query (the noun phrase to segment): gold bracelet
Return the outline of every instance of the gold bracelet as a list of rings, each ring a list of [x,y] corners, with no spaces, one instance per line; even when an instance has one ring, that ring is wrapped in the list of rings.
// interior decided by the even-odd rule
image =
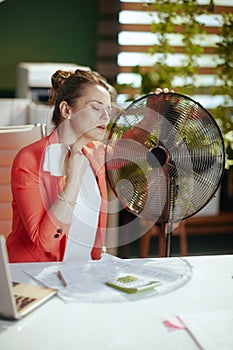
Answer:
[[[74,206],[78,203],[70,201],[63,197],[64,196],[58,195],[58,199],[59,199],[68,204],[72,206]]]

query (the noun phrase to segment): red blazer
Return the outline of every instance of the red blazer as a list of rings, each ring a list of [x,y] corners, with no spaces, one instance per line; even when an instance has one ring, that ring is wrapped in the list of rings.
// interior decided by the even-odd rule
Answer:
[[[52,176],[49,172],[43,171],[44,156],[46,148],[50,143],[59,143],[57,132],[55,129],[50,135],[32,144],[21,149],[15,158],[12,167],[11,176],[12,196],[13,194],[12,206],[13,212],[12,231],[7,238],[7,247],[10,262],[28,262],[51,261],[62,261],[64,254],[70,225],[65,224],[59,221],[49,210],[62,190],[65,184],[65,178],[62,176]],[[91,254],[93,259],[99,259],[101,256],[102,248],[104,244],[107,218],[107,190],[105,178],[104,155],[104,145],[98,142],[91,142],[82,149],[89,160],[96,177],[102,199],[99,217],[98,227],[94,246]]]

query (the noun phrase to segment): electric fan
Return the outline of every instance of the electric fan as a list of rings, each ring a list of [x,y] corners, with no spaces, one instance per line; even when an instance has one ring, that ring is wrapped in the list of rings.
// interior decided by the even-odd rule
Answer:
[[[197,102],[186,96],[175,93],[148,94],[134,101],[125,109],[120,112],[111,126],[106,142],[106,157],[105,162],[107,178],[111,188],[122,204],[124,208],[139,217],[161,223],[166,241],[166,256],[170,256],[170,249],[173,224],[193,215],[202,209],[211,199],[219,187],[224,170],[225,160],[224,142],[218,125],[207,110]]]

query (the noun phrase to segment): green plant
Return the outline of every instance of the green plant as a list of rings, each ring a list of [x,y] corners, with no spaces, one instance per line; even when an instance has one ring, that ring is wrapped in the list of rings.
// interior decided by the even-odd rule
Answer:
[[[215,52],[219,57],[221,59],[221,63],[217,65],[216,73],[221,85],[213,88],[213,94],[215,95],[220,94],[224,96],[224,102],[212,111],[213,116],[218,124],[221,130],[223,137],[226,149],[226,169],[233,167],[233,13],[228,14],[223,14],[223,23],[221,29],[221,36],[220,40],[217,44],[217,48]]]
[[[139,66],[134,67],[133,72],[141,75],[141,86],[140,93],[144,94],[153,91],[155,87],[174,89],[174,78],[179,75],[184,80],[184,84],[178,88],[180,93],[192,94],[195,88],[196,76],[198,69],[197,58],[203,53],[203,47],[199,43],[195,41],[196,36],[204,34],[204,25],[197,20],[197,16],[205,12],[205,10],[199,6],[195,0],[179,0],[175,2],[172,0],[155,0],[153,8],[157,13],[158,21],[152,20],[151,27],[151,32],[155,34],[156,42],[149,50],[152,55],[156,54],[157,58],[153,66],[152,71],[142,71]],[[182,67],[176,67],[169,63],[172,59],[172,55],[175,53],[174,46],[172,46],[170,35],[176,33],[177,28],[182,28],[182,46],[177,48],[185,55],[182,61]]]

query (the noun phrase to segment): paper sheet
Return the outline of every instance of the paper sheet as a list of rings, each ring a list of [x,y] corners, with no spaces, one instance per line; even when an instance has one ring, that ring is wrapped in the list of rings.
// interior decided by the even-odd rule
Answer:
[[[87,262],[78,261],[66,262],[49,266],[43,269],[39,265],[25,271],[25,272],[32,276],[47,286],[58,289],[58,295],[66,302],[78,301],[99,302],[120,301],[133,300],[167,292],[172,290],[182,285],[191,278],[191,268],[184,260],[176,258],[170,262],[170,267],[166,260],[160,259],[160,263],[156,263],[154,259],[139,259],[133,260],[121,259],[106,253],[105,253],[101,259],[96,261],[91,260]],[[157,280],[161,281],[161,286],[155,288],[149,291],[137,293],[133,295],[126,295],[126,293],[113,289],[105,284],[107,280],[112,279],[124,274],[132,274],[148,278],[152,280]],[[67,287],[63,286],[57,275],[57,270],[60,270],[67,283]],[[178,266],[175,271],[174,266]]]

